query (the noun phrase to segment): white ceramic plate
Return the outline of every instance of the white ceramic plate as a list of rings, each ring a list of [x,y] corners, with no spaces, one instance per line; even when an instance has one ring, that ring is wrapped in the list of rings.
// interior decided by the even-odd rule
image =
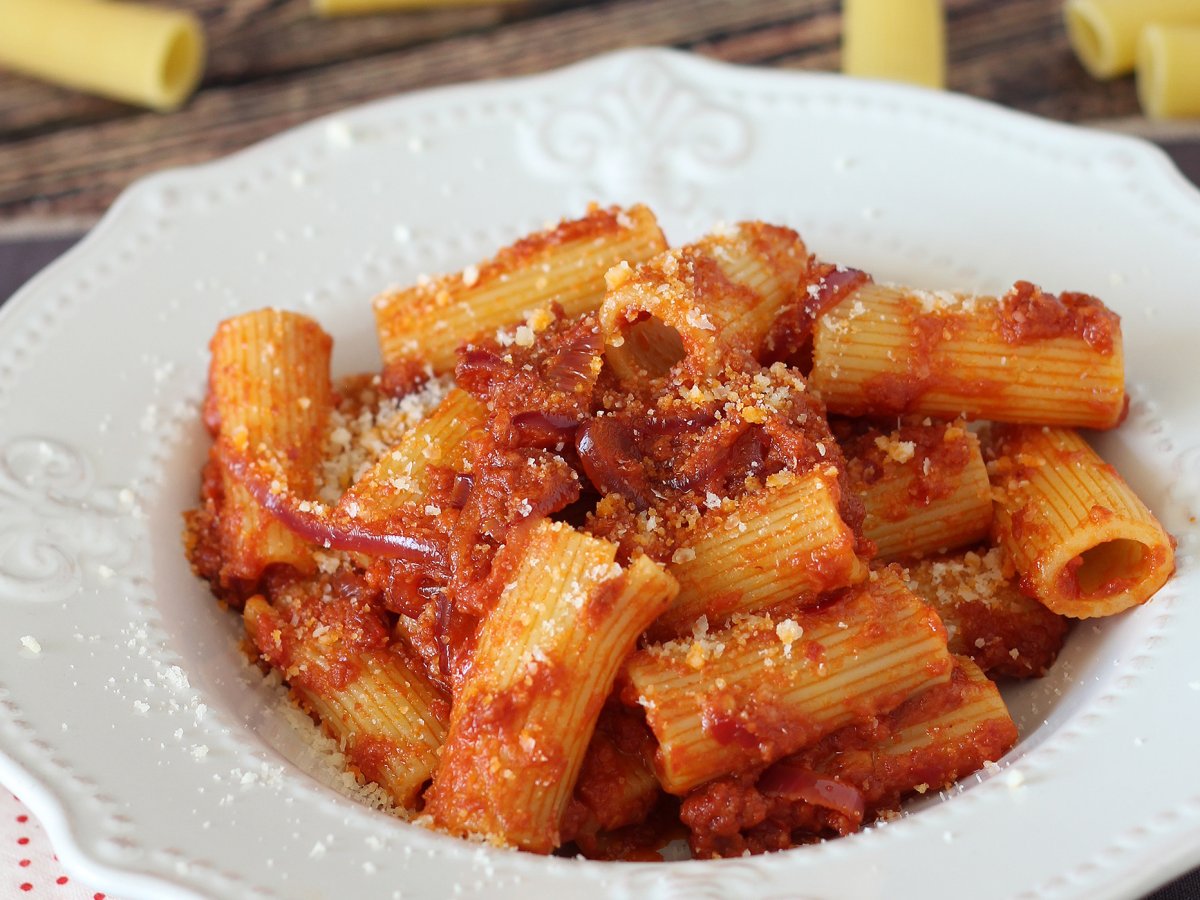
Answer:
[[[631,51],[532,79],[447,89],[384,101],[308,125],[223,161],[145,179],[125,194],[87,239],[2,308],[0,334],[0,777],[41,816],[68,867],[114,892],[143,897],[831,897],[1130,897],[1200,861],[1200,571],[1200,412],[1194,398],[1200,338],[1200,197],[1155,149],[1140,142],[1042,122],[960,97],[833,77],[736,69],[665,51]],[[1002,290],[1016,278],[1099,294],[1124,316],[1132,408],[1126,425],[1097,443],[1179,539],[1179,574],[1149,605],[1107,622],[1078,626],[1050,677],[1008,693],[1024,738],[996,774],[854,838],[755,859],[648,866],[592,863],[495,851],[433,835],[352,803],[323,786],[236,650],[237,621],[219,611],[180,555],[180,511],[193,503],[206,442],[198,420],[209,337],[222,317],[272,303],[313,313],[335,336],[338,373],[377,366],[368,298],[383,285],[462,266],[545,221],[578,212],[587,200],[650,202],[675,242],[747,216],[796,226],[818,254],[919,286]],[[41,644],[36,655],[19,643],[28,634]]]

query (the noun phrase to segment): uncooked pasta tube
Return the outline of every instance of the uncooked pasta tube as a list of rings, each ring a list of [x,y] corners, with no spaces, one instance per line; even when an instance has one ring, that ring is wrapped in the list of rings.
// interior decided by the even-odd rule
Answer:
[[[1139,38],[1144,28],[1151,24],[1200,24],[1200,4],[1193,0],[1069,0],[1063,8],[1069,41],[1081,63],[1094,78],[1112,78],[1132,71],[1137,55]]]
[[[1138,52],[1137,89],[1143,112],[1154,118],[1177,118],[1200,117],[1200,25],[1159,25],[1155,24],[1143,30]]]
[[[944,14],[940,0],[845,0],[843,7],[843,26],[842,67],[845,74],[909,82],[930,87],[943,87],[945,83],[945,51]]]
[[[136,4],[88,0],[0,0],[0,64],[42,79],[116,99],[165,111],[179,107],[193,92],[203,72],[205,52],[204,34],[199,20],[191,13]]]

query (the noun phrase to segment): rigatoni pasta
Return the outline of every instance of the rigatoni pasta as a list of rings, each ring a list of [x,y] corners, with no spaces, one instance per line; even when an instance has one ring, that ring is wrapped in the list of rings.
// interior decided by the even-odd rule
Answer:
[[[883,716],[836,731],[806,750],[787,757],[753,777],[715,780],[691,793],[682,805],[681,818],[691,829],[689,841],[695,857],[740,856],[791,843],[794,834],[845,835],[894,808],[906,797],[939,791],[998,759],[1017,741],[1017,730],[996,687],[971,660],[957,657],[950,679],[917,695]],[[761,811],[734,832],[728,817],[714,820],[709,811],[730,794],[746,798],[746,805]]]
[[[165,112],[181,106],[195,90],[204,72],[205,38],[202,23],[194,13],[142,3],[102,0],[57,0],[53,5],[40,0],[0,0],[0,64],[49,81]]]
[[[812,601],[831,590],[856,583],[867,577],[866,565],[856,556],[855,536],[839,514],[839,489],[835,478],[825,471],[816,470],[801,476],[783,472],[769,478],[763,490],[743,497],[728,510],[720,506],[704,514],[691,534],[674,554],[670,570],[681,586],[674,604],[654,623],[653,632],[658,637],[690,633],[694,622],[702,616],[711,627],[722,625],[734,615],[762,611],[785,601]]]
[[[185,548],[196,572],[242,614],[250,645],[289,685],[296,701],[340,742],[355,777],[391,797],[396,810],[447,833],[540,853],[559,850],[599,859],[654,859],[685,824],[695,857],[765,852],[850,832],[1001,758],[1017,737],[992,677],[1040,677],[1053,663],[1073,617],[1111,614],[1147,599],[1172,571],[1173,541],[1128,487],[1066,424],[1114,427],[1125,409],[1120,320],[1091,296],[1047,293],[1021,281],[1003,298],[964,297],[877,285],[867,273],[813,258],[794,230],[748,221],[670,251],[646,208],[596,210],[520,241],[478,267],[385,295],[375,304],[384,370],[330,380],[331,339],[307,317],[266,309],[222,322],[214,338],[205,420],[213,437],[198,508],[186,515]]]
[[[678,795],[727,772],[767,764],[865,716],[888,711],[912,695],[949,677],[951,667],[944,630],[935,613],[905,587],[898,572],[886,569],[875,573],[873,580],[816,609],[737,617],[729,627],[710,633],[701,628],[694,636],[641,650],[626,666],[626,697],[642,706],[659,742],[656,764],[664,789]]]
[[[886,560],[918,556],[977,542],[988,534],[992,521],[992,503],[990,483],[977,438],[960,423],[932,423],[909,424],[887,433],[873,427],[845,442],[851,490],[857,491],[865,506],[864,535],[875,544],[878,558]]]
[[[573,836],[577,842],[582,838],[595,841],[599,832],[609,832],[644,821],[663,793],[651,762],[656,744],[642,717],[635,711],[614,700],[604,707],[583,762],[575,788],[576,820]]]
[[[402,649],[389,646],[380,617],[353,609],[354,603],[330,581],[320,581],[277,592],[273,605],[259,594],[247,599],[244,611],[245,627],[260,655],[284,674],[303,707],[318,716],[324,727],[343,747],[349,759],[367,781],[381,785],[401,808],[414,812],[421,791],[433,773],[447,729],[448,702]]]
[[[435,375],[453,370],[457,349],[475,336],[494,334],[498,329],[533,318],[515,338],[518,343],[531,342],[539,319],[546,319],[549,303],[557,303],[569,317],[598,308],[605,295],[605,271],[620,262],[635,263],[650,258],[666,248],[654,215],[642,205],[629,208],[592,209],[587,216],[528,237],[500,251],[494,258],[457,274],[427,280],[411,288],[385,292],[372,301],[386,375],[399,384],[412,383],[426,368]]]
[[[1151,24],[1143,30],[1138,46],[1137,90],[1142,110],[1153,119],[1200,117],[1200,10],[1196,10],[1196,20],[1188,25]]]
[[[641,632],[666,606],[678,588],[661,567],[640,555],[625,568],[615,561],[617,546],[575,531],[565,524],[544,522],[511,551],[519,555],[513,579],[504,588],[493,611],[482,624],[471,673],[456,697],[449,733],[433,787],[427,796],[428,810],[437,823],[454,833],[478,835],[499,843],[547,853],[558,844],[562,819],[600,711],[619,668]]]
[[[321,449],[333,402],[329,365],[333,341],[312,319],[293,313],[269,309],[222,322],[210,345],[212,356],[205,420],[215,440],[205,477],[205,506],[193,513],[191,533],[208,530],[220,549],[218,565],[210,554],[197,570],[225,593],[256,582],[270,565],[287,565],[306,573],[314,568],[313,546],[265,511],[231,469],[232,462],[252,458],[263,480],[276,489],[288,487],[308,494],[314,490],[321,459]]]
[[[1017,742],[1017,729],[996,686],[969,658],[955,657],[951,679],[910,699],[885,717],[883,729],[864,742],[862,734],[841,733],[790,761],[856,785],[863,790],[869,815],[894,806],[902,797],[943,789],[1000,757]]]
[[[1174,571],[1174,541],[1114,469],[1103,461],[1077,433],[1067,428],[1027,427],[998,428],[994,437],[992,479],[996,492],[995,536],[1020,574],[1023,590],[1057,613],[1077,618],[1111,615],[1147,601]]]
[[[946,61],[945,15],[942,0],[845,0],[843,6],[842,71],[848,75],[902,81],[934,88],[944,88]]]
[[[609,289],[599,316],[607,344],[606,359],[618,378],[627,383],[640,379],[660,377],[677,365],[693,380],[718,374],[723,360],[735,354],[757,355],[784,303],[795,294],[809,267],[809,254],[795,231],[756,223],[742,223],[728,231],[652,258],[633,270],[627,263],[610,270],[606,276]]]
[[[1064,6],[1064,17],[1069,41],[1079,60],[1094,78],[1112,78],[1132,71],[1136,60],[1139,39],[1146,27],[1156,24],[1187,24],[1200,25],[1200,8],[1191,0],[1069,0]]]
[[[1054,662],[1067,634],[1070,621],[1019,590],[1017,575],[999,546],[932,556],[907,564],[907,585],[936,610],[947,630],[949,649],[955,654],[969,657],[989,675],[1022,678],[1043,676]]]
[[[454,387],[426,419],[405,434],[399,443],[385,454],[344,493],[338,505],[348,515],[371,522],[384,522],[409,506],[425,507],[424,499],[432,493],[432,479],[439,469],[444,474],[462,474],[467,463],[466,439],[474,431],[481,428],[486,420],[486,408],[465,391]]]
[[[911,414],[949,418],[960,415],[1007,422],[1048,424],[1107,429],[1119,423],[1125,407],[1123,355],[1119,320],[1095,298],[1081,294],[1050,295],[1028,282],[1019,282],[1000,299],[864,284],[819,318],[815,335],[812,385],[832,411],[854,416]]]

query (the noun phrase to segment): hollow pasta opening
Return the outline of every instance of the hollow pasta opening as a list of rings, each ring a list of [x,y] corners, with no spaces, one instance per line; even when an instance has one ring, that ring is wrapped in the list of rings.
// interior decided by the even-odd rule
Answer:
[[[1147,546],[1139,541],[1128,539],[1118,539],[1102,543],[1085,551],[1070,564],[1075,567],[1075,579],[1080,597],[1103,597],[1125,590],[1145,576],[1145,563],[1149,555]]]
[[[652,378],[664,375],[687,354],[680,334],[676,329],[653,316],[648,315],[632,324],[624,333],[626,352],[630,361]]]
[[[191,89],[197,68],[200,49],[194,34],[187,28],[181,27],[172,35],[161,64],[160,77],[163,90],[172,100],[180,99]]]

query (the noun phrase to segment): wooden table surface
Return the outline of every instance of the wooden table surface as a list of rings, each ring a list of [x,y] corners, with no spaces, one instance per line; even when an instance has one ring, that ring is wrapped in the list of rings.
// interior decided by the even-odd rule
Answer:
[[[198,162],[229,153],[287,127],[351,104],[432,85],[541,71],[616,48],[642,44],[672,45],[724,60],[790,69],[836,69],[839,64],[840,0],[626,0],[543,0],[329,20],[312,16],[307,0],[160,0],[194,9],[205,22],[211,44],[207,71],[200,91],[184,109],[164,116],[0,72],[0,237],[77,233],[90,225],[132,179],[167,166]],[[1157,128],[1139,117],[1132,79],[1101,83],[1088,77],[1068,50],[1061,18],[1062,0],[948,0],[949,88],[1056,119],[1089,122],[1200,145],[1200,122]]]

